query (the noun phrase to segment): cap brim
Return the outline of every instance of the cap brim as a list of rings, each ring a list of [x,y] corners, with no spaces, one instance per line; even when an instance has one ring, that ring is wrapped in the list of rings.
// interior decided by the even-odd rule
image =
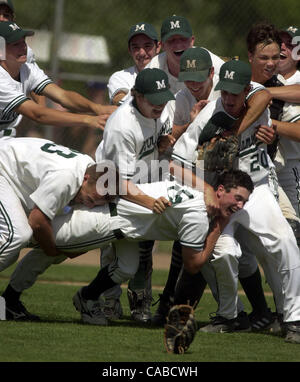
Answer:
[[[129,43],[131,39],[135,36],[143,34],[144,35],[148,37],[154,41],[158,41],[158,36],[153,34],[144,32],[143,31],[139,31],[135,33],[132,33],[128,38],[128,43]]]
[[[224,90],[228,92],[236,95],[241,93],[246,87],[247,85],[238,84],[234,83],[231,83],[227,81],[218,81],[220,82],[216,85],[215,90]]]
[[[194,72],[193,71],[187,72],[180,72],[178,77],[178,81],[181,82],[188,81],[203,82],[208,78],[210,69],[206,69],[206,70]]]
[[[20,30],[22,29],[15,31],[16,32],[12,34],[10,38],[6,39],[7,44],[8,43],[12,43],[17,41],[23,38],[24,37],[30,36],[34,35],[35,32],[34,31],[26,30]]]
[[[178,35],[188,38],[192,37],[192,36],[189,32],[173,31],[171,32],[170,32],[162,38],[162,42],[164,42],[168,40],[171,36]]]
[[[170,90],[167,90],[162,92],[156,93],[144,94],[144,95],[151,104],[156,105],[161,105],[166,103],[171,100],[175,100],[175,98],[173,94]]]

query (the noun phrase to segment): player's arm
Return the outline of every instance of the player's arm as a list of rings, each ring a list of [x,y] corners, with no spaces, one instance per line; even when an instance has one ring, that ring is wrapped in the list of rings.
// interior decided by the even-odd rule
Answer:
[[[108,115],[95,116],[91,115],[77,114],[57,110],[46,107],[41,106],[37,104],[31,100],[27,100],[21,104],[14,109],[15,113],[21,114],[34,121],[40,124],[52,125],[54,126],[63,127],[67,126],[74,127],[86,127],[99,128],[102,130],[104,130],[105,125]]]
[[[170,201],[163,197],[156,198],[156,199],[146,194],[131,181],[129,180],[123,180],[122,185],[122,197],[125,199],[149,209],[156,213],[162,214],[166,208],[171,205]]]
[[[78,93],[73,91],[69,91],[64,89],[53,83],[46,85],[41,94],[49,98],[53,101],[60,104],[65,108],[73,112],[84,113],[89,113],[98,115],[105,114],[110,114],[116,110],[116,106],[109,105],[105,105],[97,104],[84,97]]]
[[[55,240],[52,227],[51,225],[51,221],[38,207],[34,207],[30,213],[28,220],[33,232],[34,239],[38,242],[40,246],[44,251],[47,256],[56,256],[61,254],[57,248],[55,244]]]
[[[218,215],[213,221],[208,232],[205,242],[204,247],[202,251],[198,251],[192,248],[183,246],[182,249],[182,255],[184,267],[186,271],[192,274],[195,274],[199,272],[204,264],[207,262],[211,255],[218,239],[226,225],[228,224],[229,218],[225,218]]]
[[[300,121],[292,122],[294,123],[274,120],[272,120],[273,123],[276,127],[276,131],[279,136],[281,136],[285,137],[294,141],[300,142]]]
[[[293,85],[289,85],[274,87],[269,87],[268,90],[273,98],[288,102],[295,103],[300,103],[300,86],[299,84],[295,84]]]
[[[215,192],[212,186],[205,182],[205,180],[196,175],[193,171],[188,168],[184,167],[174,161],[174,160],[170,162],[170,172],[176,179],[180,179],[182,183],[188,186],[196,189],[199,191],[204,193],[204,198],[207,210],[209,216],[215,216],[219,215],[219,204],[217,200]]]
[[[264,89],[256,92],[247,100],[247,107],[243,115],[237,122],[236,127],[237,131],[237,135],[240,135],[244,131],[259,118],[271,102],[272,97],[269,91]]]

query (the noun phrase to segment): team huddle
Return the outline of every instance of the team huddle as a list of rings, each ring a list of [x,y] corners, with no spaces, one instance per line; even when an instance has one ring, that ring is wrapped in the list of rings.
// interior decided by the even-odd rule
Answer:
[[[90,284],[79,289],[73,297],[73,304],[84,323],[101,326],[122,318],[121,284],[128,283],[127,294],[132,319],[149,325],[165,327],[165,346],[169,353],[185,353],[198,331],[213,333],[248,331],[269,331],[282,333],[286,342],[300,343],[300,213],[299,206],[300,136],[296,129],[300,119],[300,85],[299,62],[293,54],[295,37],[300,36],[300,29],[292,27],[278,31],[272,24],[260,23],[253,26],[247,35],[248,62],[233,58],[222,58],[205,48],[198,46],[187,18],[174,15],[162,21],[160,39],[152,24],[140,22],[130,28],[127,43],[134,65],[112,74],[107,84],[110,105],[102,105],[57,85],[39,67],[25,39],[35,32],[22,29],[16,24],[12,0],[0,1],[0,35],[5,41],[5,54],[0,61],[0,228],[0,272],[18,260],[21,249],[30,248],[29,252],[19,261],[2,296],[4,300],[7,320],[40,321],[40,317],[29,312],[21,301],[22,292],[32,286],[40,275],[52,265],[97,249],[101,258],[100,270]],[[43,125],[85,127],[103,130],[103,138],[92,157],[43,138],[19,137],[18,128],[23,116]],[[173,241],[172,254],[168,277],[155,314],[151,314],[152,292],[152,254],[155,241]],[[209,324],[199,329],[192,310],[199,304],[207,284],[217,304],[217,311]],[[276,309],[273,313],[265,299],[259,265],[272,291]],[[247,313],[238,295],[239,281],[252,307],[252,312]],[[46,106],[45,97],[63,106],[66,111],[55,110]]]

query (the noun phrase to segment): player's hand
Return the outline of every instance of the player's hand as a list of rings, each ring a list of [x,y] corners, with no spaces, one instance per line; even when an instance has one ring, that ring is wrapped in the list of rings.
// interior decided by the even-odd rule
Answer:
[[[164,197],[160,197],[156,199],[155,200],[153,204],[153,208],[152,209],[154,213],[161,214],[166,210],[166,208],[171,206],[172,205],[171,202]]]
[[[192,108],[190,114],[190,121],[193,122],[196,117],[199,113],[209,102],[208,100],[199,100]]]
[[[215,224],[217,226],[220,233],[223,232],[224,228],[226,227],[230,220],[230,216],[226,216],[218,215],[213,220],[213,224]]]
[[[212,186],[207,185],[206,187],[205,185],[204,196],[204,200],[205,202],[208,215],[211,217],[219,216],[220,214],[220,210],[219,203],[214,190]]]
[[[94,116],[87,116],[87,125],[92,128],[97,129],[101,129],[103,132],[106,124],[106,122],[109,116],[109,114],[102,114],[104,115]]]
[[[272,126],[262,125],[260,125],[257,127],[256,138],[266,144],[271,144],[275,141],[276,137],[276,125],[273,124]]]
[[[113,113],[117,108],[117,106],[113,105],[105,105],[97,104],[97,106],[95,108],[95,113],[98,115],[109,115]]]
[[[176,140],[173,136],[169,134],[170,135],[165,135],[160,137],[158,141],[158,150],[160,154],[161,154],[166,151],[169,147],[171,147],[175,144]]]

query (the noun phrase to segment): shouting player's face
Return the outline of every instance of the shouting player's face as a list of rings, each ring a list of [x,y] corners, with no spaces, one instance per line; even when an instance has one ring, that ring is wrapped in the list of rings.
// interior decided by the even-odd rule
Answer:
[[[183,54],[185,50],[186,50],[194,45],[194,37],[189,37],[189,38],[181,36],[182,35],[172,35],[168,40],[163,43],[162,42],[162,47],[165,52],[166,52],[168,64],[170,64],[176,66],[179,68],[181,55]]]
[[[231,216],[234,213],[242,209],[250,196],[250,192],[246,188],[238,186],[237,188],[232,188],[227,192],[223,185],[220,185],[217,190],[217,197],[219,201],[220,209],[222,216],[227,217]]]
[[[137,97],[136,95],[136,101],[138,108],[140,112],[145,118],[156,119],[160,117],[166,104],[166,103],[159,105],[155,105],[149,102],[146,97],[142,95],[138,95]]]
[[[286,33],[285,33],[281,35],[281,39],[282,41],[281,46],[280,59],[278,67],[278,72],[284,76],[285,78],[289,78],[292,74],[294,74],[297,69],[297,67],[299,60],[295,61],[292,54],[294,49],[297,46],[292,44],[292,38]]]

